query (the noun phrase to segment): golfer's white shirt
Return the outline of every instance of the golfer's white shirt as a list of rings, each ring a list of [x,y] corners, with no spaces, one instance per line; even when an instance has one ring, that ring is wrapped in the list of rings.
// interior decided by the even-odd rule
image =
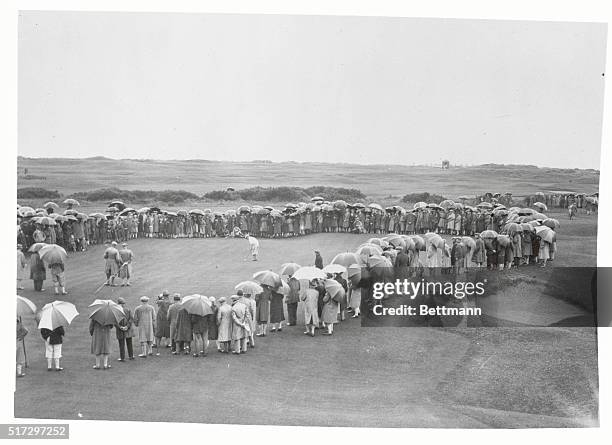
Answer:
[[[250,248],[250,250],[252,254],[256,254],[258,252],[259,244],[258,240],[255,238],[251,236],[248,236],[248,240]]]

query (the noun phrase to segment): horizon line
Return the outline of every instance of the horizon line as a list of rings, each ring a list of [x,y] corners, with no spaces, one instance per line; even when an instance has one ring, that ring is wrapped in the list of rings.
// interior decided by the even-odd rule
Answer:
[[[277,161],[266,159],[236,160],[220,160],[200,158],[186,158],[182,159],[170,158],[114,158],[102,155],[81,157],[49,156],[32,156],[18,155],[17,160],[21,159],[40,160],[50,159],[61,160],[98,160],[121,161],[176,162],[197,162],[220,163],[254,163],[277,164],[327,164],[367,166],[404,167],[433,167],[437,166],[441,168],[442,161],[429,163],[409,164],[387,163],[368,163],[346,162],[316,161],[295,161],[289,160]],[[476,164],[453,164],[451,161],[450,166],[463,167],[502,166],[522,166],[546,169],[569,170],[593,170],[600,173],[600,168],[592,168],[560,167],[537,165],[538,164],[501,163],[495,162]]]

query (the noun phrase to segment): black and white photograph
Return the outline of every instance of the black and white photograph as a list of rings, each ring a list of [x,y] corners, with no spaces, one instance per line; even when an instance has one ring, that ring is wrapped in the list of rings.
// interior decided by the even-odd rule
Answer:
[[[585,21],[394,17],[390,16],[118,11],[23,10],[17,11],[16,304],[15,421],[116,421],[304,427],[502,429],[597,428],[601,426],[596,283],[600,179],[608,27],[606,22]]]

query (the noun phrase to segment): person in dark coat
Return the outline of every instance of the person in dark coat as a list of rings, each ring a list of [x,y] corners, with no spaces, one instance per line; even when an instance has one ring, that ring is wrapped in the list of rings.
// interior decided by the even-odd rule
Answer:
[[[191,325],[191,329],[193,334],[193,357],[197,357],[201,356],[206,357],[207,355],[207,343],[208,331],[208,319],[204,316],[199,315],[195,314],[190,314]]]
[[[298,305],[300,298],[299,294],[300,292],[300,282],[296,279],[291,276],[289,276],[288,284],[289,288],[289,292],[286,298],[286,302],[288,315],[288,321],[287,326],[296,325],[297,321],[297,313]]]
[[[63,369],[60,365],[60,359],[62,356],[62,349],[63,337],[65,334],[64,328],[60,326],[52,330],[45,328],[41,329],[41,337],[45,340],[46,348],[47,370],[52,371],[55,364],[55,371],[63,371]]]
[[[178,313],[177,319],[176,334],[175,338],[177,350],[176,349],[177,354],[183,351],[185,355],[189,355],[190,344],[193,339],[191,324],[191,319],[190,315],[187,310],[181,307]]]
[[[326,291],[323,280],[317,280],[317,283],[315,288],[318,292],[319,293],[318,300],[317,309],[319,321],[320,321],[322,327],[322,315],[323,309],[325,302],[324,303],[324,298],[326,294]]]
[[[133,316],[130,309],[125,306],[126,302],[123,298],[119,297],[116,302],[123,308],[125,316],[119,323],[115,325],[116,331],[116,336],[118,341],[120,356],[117,360],[122,362],[125,361],[125,349],[127,345],[128,356],[130,360],[134,359],[132,339],[135,335],[135,331],[133,325]]]
[[[168,319],[168,310],[171,304],[169,300],[170,293],[166,289],[159,297],[158,295],[157,304],[158,308],[156,316],[156,325],[155,334],[156,342],[155,346],[157,349],[156,357],[160,355],[160,347],[164,347],[163,339],[166,339],[165,345],[170,348],[170,327]]]
[[[34,290],[40,292],[45,290],[42,287],[43,283],[46,278],[46,269],[44,263],[40,258],[38,252],[33,252],[30,258],[30,277],[34,283]]]
[[[320,253],[320,251],[316,250],[315,251],[315,267],[320,268],[318,269],[323,269],[323,259]]]
[[[282,323],[285,319],[284,314],[284,306],[283,304],[284,296],[273,289],[271,289],[270,306],[270,322],[272,325],[271,332],[282,331]]]
[[[208,342],[208,340],[212,340],[216,342],[218,337],[217,314],[219,307],[215,298],[213,297],[209,297],[211,304],[211,308],[214,313],[206,315],[208,327],[208,339],[204,339],[205,342]]]

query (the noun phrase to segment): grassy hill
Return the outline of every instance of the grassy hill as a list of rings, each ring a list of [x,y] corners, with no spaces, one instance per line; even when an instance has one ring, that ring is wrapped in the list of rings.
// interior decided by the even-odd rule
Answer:
[[[18,187],[41,187],[58,191],[64,195],[108,187],[149,190],[181,189],[200,195],[210,191],[232,187],[238,189],[257,186],[289,186],[308,187],[320,185],[355,188],[359,189],[371,199],[398,198],[407,193],[428,191],[451,199],[463,194],[471,196],[488,192],[511,192],[517,197],[543,190],[569,190],[590,193],[598,191],[599,171],[593,170],[542,168],[526,165],[503,165],[489,164],[465,167],[451,167],[448,171],[429,166],[330,164],[321,162],[303,163],[290,162],[276,163],[265,161],[241,162],[225,162],[201,160],[139,160],[129,159],[117,160],[101,157],[81,159],[31,158],[18,157]],[[22,173],[26,167],[28,171],[29,179]]]

